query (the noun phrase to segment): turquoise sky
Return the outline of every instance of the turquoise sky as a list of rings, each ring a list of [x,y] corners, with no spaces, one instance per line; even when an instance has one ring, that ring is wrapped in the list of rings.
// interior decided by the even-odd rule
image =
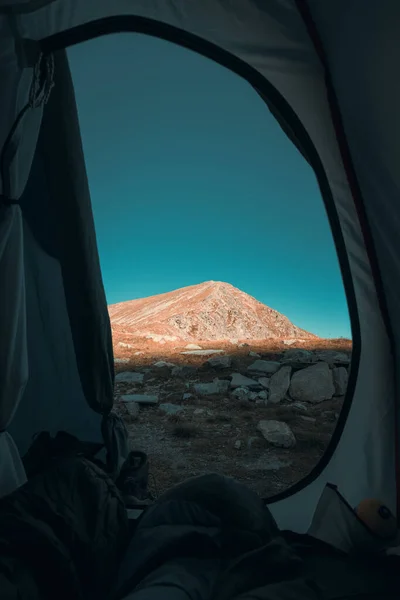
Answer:
[[[325,337],[350,336],[349,316],[340,272],[328,220],[313,172],[281,130],[264,104],[247,82],[209,60],[169,43],[138,34],[119,34],[100,38],[72,48],[68,51],[76,93],[105,287],[109,303],[147,296],[210,280],[229,282],[289,317],[297,325]]]

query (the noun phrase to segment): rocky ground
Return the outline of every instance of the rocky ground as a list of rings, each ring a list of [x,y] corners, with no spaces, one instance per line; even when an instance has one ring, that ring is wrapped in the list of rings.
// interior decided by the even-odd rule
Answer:
[[[158,350],[157,345],[138,346],[123,344],[116,347],[116,412],[123,416],[128,426],[132,448],[144,450],[149,456],[151,471],[150,488],[156,495],[188,477],[212,471],[227,474],[243,482],[265,498],[284,490],[308,474],[322,456],[330,440],[343,404],[351,355],[351,343],[347,340],[285,341],[270,342],[233,345],[226,342],[219,344],[190,344],[185,347],[168,346]]]

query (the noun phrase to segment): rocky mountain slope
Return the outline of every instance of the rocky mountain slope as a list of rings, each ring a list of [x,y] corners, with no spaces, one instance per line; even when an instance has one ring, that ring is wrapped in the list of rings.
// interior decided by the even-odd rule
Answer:
[[[209,281],[204,283],[179,289],[174,291],[150,297],[120,303],[108,306],[113,330],[128,332],[136,336],[165,342],[186,341],[191,342],[221,340],[233,340],[237,341],[269,339],[316,339],[316,336],[297,327],[285,316],[263,304],[251,296],[229,284],[222,282]]]

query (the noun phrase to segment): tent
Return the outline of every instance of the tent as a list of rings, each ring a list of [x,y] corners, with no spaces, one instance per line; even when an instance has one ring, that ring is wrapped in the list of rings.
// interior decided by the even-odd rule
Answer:
[[[85,439],[101,440],[105,433],[108,446],[117,445],[116,423],[110,415],[113,399],[113,361],[110,326],[101,276],[72,83],[65,48],[98,36],[125,31],[155,36],[180,45],[212,59],[246,79],[253,86],[286,133],[315,171],[335,240],[351,315],[354,349],[347,397],[335,434],[324,457],[306,479],[268,502],[279,525],[301,532],[307,529],[324,485],[333,481],[353,506],[366,497],[378,497],[395,511],[397,501],[399,393],[398,387],[400,330],[399,305],[400,252],[396,236],[399,222],[400,156],[400,85],[396,70],[400,60],[398,37],[400,6],[398,0],[105,0],[0,0],[0,166],[1,172],[0,209],[0,492],[4,496],[26,480],[20,456],[26,451],[35,432],[65,430]]]

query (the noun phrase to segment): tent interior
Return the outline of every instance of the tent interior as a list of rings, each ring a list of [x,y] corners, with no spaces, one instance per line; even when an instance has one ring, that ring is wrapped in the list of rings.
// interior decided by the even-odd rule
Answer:
[[[400,332],[398,309],[399,250],[397,240],[400,138],[398,66],[400,6],[396,0],[272,0],[268,2],[232,0],[152,1],[0,0],[0,334],[0,590],[3,598],[153,598],[162,593],[168,598],[332,598],[397,596],[400,584],[398,572],[398,351]],[[101,273],[75,97],[65,48],[96,37],[122,31],[151,35],[191,49],[237,73],[253,86],[282,128],[314,170],[330,222],[340,264],[352,322],[353,354],[346,403],[326,455],[308,476],[292,488],[264,502],[243,486],[223,476],[209,475],[179,485],[148,506],[128,510],[118,484],[131,465],[125,424],[113,413],[114,367],[111,330]],[[145,462],[134,483],[140,487],[147,475]],[[57,454],[57,443],[68,445],[67,454]]]

